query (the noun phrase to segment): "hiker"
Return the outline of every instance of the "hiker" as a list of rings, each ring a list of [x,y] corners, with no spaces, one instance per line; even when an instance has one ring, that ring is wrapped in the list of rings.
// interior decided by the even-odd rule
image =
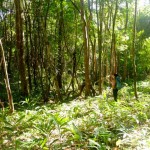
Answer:
[[[117,101],[118,92],[117,83],[117,77],[119,77],[118,74],[115,73],[115,74],[111,76],[110,81],[112,86],[113,92],[113,96],[115,101]]]

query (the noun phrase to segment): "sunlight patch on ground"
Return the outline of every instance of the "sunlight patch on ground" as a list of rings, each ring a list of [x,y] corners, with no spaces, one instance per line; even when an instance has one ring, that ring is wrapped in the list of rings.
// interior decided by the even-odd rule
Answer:
[[[148,121],[149,123],[146,125],[141,126],[134,130],[130,133],[126,133],[123,135],[123,139],[120,142],[120,147],[123,147],[124,149],[125,150],[134,150],[132,149],[139,150],[149,150],[150,147],[150,121]]]

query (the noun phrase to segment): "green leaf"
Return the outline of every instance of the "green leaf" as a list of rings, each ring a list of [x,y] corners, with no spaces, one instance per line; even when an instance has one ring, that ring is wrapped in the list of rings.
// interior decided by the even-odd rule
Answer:
[[[101,145],[97,142],[91,139],[89,139],[89,145],[96,146],[98,147],[96,148],[101,148]]]
[[[9,127],[4,127],[4,129],[8,130],[13,132],[15,130],[13,128]]]
[[[25,115],[23,115],[17,120],[16,124],[19,124],[25,117]]]
[[[43,139],[40,147],[43,148],[45,145],[47,141],[47,138],[44,139],[44,141]]]

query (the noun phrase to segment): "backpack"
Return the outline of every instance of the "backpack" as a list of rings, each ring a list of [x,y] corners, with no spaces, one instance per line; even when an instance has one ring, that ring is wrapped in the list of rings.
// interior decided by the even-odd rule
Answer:
[[[119,76],[117,76],[116,79],[116,87],[119,91],[122,87],[121,81]]]

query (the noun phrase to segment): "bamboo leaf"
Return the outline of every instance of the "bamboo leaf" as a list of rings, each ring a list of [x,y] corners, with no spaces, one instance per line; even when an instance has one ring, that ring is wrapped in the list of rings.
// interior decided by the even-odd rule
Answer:
[[[101,148],[101,145],[97,142],[91,139],[89,139],[89,144],[92,145],[97,146],[97,148]]]

